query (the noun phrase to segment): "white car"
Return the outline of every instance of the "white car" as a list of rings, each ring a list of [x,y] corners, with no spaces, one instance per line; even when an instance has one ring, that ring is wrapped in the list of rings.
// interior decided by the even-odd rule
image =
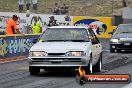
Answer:
[[[92,73],[94,69],[96,71],[101,71],[102,59],[102,48],[101,44],[98,39],[95,35],[93,31],[85,27],[77,26],[54,26],[46,29],[46,31],[41,35],[39,39],[33,41],[33,43],[35,43],[31,48],[29,52],[29,58],[28,56],[29,62],[29,71],[31,75],[35,75],[39,73],[40,71],[40,69],[51,70],[63,68],[64,71],[66,68],[70,69],[74,69],[80,67],[78,66],[82,66],[86,72],[87,73]]]

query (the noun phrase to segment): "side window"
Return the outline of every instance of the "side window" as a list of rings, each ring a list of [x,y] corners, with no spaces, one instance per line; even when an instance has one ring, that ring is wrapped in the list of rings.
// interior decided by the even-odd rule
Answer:
[[[92,44],[98,44],[99,42],[99,41],[94,32],[92,31],[94,30],[88,29],[91,41],[92,41]]]

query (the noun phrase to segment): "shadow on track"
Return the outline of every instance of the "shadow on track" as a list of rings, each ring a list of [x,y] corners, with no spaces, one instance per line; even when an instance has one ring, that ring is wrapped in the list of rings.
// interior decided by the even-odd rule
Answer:
[[[69,71],[71,70],[67,71],[69,70],[63,71],[57,71],[59,70],[53,71],[44,71],[44,70],[40,72],[41,73],[36,76],[41,77],[76,77],[76,73],[78,72],[75,71]]]

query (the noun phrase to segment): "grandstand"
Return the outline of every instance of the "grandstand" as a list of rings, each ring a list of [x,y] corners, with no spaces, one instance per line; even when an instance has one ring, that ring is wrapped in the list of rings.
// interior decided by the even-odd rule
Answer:
[[[115,15],[121,15],[123,5],[122,7],[122,0],[38,0],[38,9],[37,13],[52,14],[52,11],[55,3],[59,3],[57,4],[62,5],[64,2],[69,8],[69,13],[67,14],[72,15],[80,15],[97,16],[110,16],[114,14]],[[0,0],[0,12],[19,12],[18,9],[18,0]],[[24,11],[22,12],[26,12],[26,6],[24,6]],[[30,8],[31,10],[32,13],[32,8]]]

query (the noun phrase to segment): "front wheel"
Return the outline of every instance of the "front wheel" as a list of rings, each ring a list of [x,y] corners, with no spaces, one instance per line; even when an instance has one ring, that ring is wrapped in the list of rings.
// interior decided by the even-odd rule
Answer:
[[[121,51],[122,50],[117,50],[117,53],[120,53]]]
[[[111,49],[110,47],[110,53],[115,53],[116,50],[115,49]]]
[[[39,74],[40,70],[40,69],[32,67],[29,66],[29,69],[30,75],[35,75]]]
[[[102,52],[99,57],[98,61],[95,66],[93,66],[95,72],[101,72],[102,68]]]
[[[92,56],[90,56],[90,60],[88,66],[84,67],[85,73],[88,74],[92,74],[93,73],[92,62]]]

